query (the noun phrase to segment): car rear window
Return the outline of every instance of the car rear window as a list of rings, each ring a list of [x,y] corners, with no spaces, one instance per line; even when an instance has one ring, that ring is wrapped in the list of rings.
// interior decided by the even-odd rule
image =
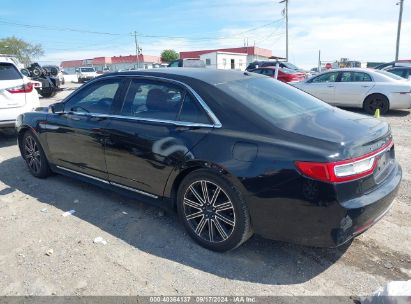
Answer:
[[[376,70],[374,71],[380,74],[384,75],[390,78],[397,80],[403,80],[403,78],[392,73],[382,70]]]
[[[216,85],[221,89],[255,112],[275,124],[281,120],[311,113],[330,110],[332,107],[316,98],[306,93],[287,84],[284,84],[271,78],[261,77],[242,80],[234,81]]]
[[[20,79],[23,77],[21,75],[14,65],[10,63],[0,63],[0,80],[15,80]]]

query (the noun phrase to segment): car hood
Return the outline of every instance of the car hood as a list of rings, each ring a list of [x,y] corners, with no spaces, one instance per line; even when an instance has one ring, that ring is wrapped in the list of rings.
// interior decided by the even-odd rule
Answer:
[[[388,141],[391,137],[390,127],[387,123],[372,117],[350,112],[336,108],[325,111],[310,113],[290,119],[278,122],[277,127],[286,132],[290,139],[297,136],[299,140],[304,140],[305,144],[313,146],[322,147],[328,150],[338,159],[344,159],[356,157],[370,152],[377,149]]]

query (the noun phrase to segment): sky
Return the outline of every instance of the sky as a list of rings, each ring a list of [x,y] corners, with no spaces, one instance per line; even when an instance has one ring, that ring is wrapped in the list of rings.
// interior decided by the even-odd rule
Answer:
[[[282,12],[284,5],[277,0],[186,0],[131,0],[125,1],[115,0],[25,1],[16,8],[16,1],[0,0],[0,38],[15,36],[30,42],[42,44],[46,54],[37,60],[41,63],[59,63],[63,60],[82,59],[103,56],[114,56],[136,54],[133,34],[135,30],[144,55],[158,55],[165,49],[184,51],[242,46],[246,43],[273,50],[273,55],[285,56],[285,22]],[[395,47],[399,7],[396,0],[289,0],[289,61],[304,68],[317,66],[319,49],[323,61],[334,61],[341,58],[348,58],[352,60],[385,62],[395,59]],[[411,59],[411,0],[404,0],[404,7],[400,51],[400,59]]]

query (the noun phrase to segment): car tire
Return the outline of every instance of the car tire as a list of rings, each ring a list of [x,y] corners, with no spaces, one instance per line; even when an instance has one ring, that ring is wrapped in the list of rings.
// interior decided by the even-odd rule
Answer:
[[[387,97],[381,94],[372,94],[365,99],[363,104],[363,108],[365,112],[371,115],[374,115],[377,109],[379,109],[381,115],[386,114],[389,110],[389,101]]]
[[[49,90],[41,92],[40,93],[41,96],[45,98],[50,98],[55,96],[57,92],[56,90],[52,89]]]
[[[25,161],[29,170],[32,175],[38,178],[45,178],[51,175],[51,171],[45,154],[39,141],[32,131],[26,131],[23,137],[21,149],[23,158]]]
[[[191,173],[183,179],[178,190],[177,197],[177,210],[180,218],[191,237],[202,246],[210,250],[222,252],[235,249],[251,237],[253,233],[251,227],[250,218],[247,206],[239,190],[229,180],[224,177],[202,169]]]

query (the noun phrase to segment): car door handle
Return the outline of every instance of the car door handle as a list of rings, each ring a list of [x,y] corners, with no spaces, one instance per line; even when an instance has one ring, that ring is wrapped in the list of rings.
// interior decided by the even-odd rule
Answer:
[[[362,85],[363,88],[365,88],[369,87],[369,85]]]
[[[333,85],[327,85],[327,87],[332,88],[335,86]]]

